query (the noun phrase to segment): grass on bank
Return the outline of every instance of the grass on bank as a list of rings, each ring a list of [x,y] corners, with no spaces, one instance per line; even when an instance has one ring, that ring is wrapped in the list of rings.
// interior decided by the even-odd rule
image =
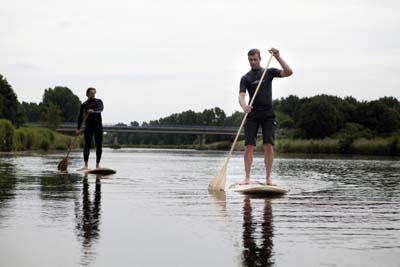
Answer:
[[[286,138],[276,140],[274,150],[279,153],[319,154],[348,154],[371,155],[375,155],[396,156],[400,155],[400,136],[391,136],[393,137],[367,139],[365,138],[350,139],[342,138],[327,138],[319,140],[292,139]],[[143,145],[120,145],[113,147],[113,145],[108,145],[112,148],[130,148],[146,148],[169,149],[199,149],[198,144],[186,145]],[[215,150],[228,151],[231,147],[231,141],[220,141],[218,142],[210,143],[205,145],[204,149],[209,150]],[[235,151],[244,151],[244,140],[236,142]],[[262,139],[258,139],[255,151],[262,152],[263,148]]]
[[[54,149],[61,150],[66,150],[73,140],[73,137],[61,134],[46,128],[38,127],[21,127],[16,130],[9,120],[0,119],[0,151],[12,151],[35,150],[50,150]],[[72,148],[77,148],[81,147],[82,138],[78,138],[74,144],[73,144]]]
[[[276,152],[283,153],[321,154],[349,154],[372,155],[384,155],[395,156],[400,155],[400,136],[391,136],[393,137],[367,139],[365,138],[360,138],[352,140],[348,140],[328,138],[317,140],[291,139],[277,139],[274,148]],[[207,148],[211,150],[229,150],[232,143],[225,141],[207,144]],[[262,140],[258,139],[255,151],[262,152],[263,150]],[[242,140],[237,143],[235,150],[240,151],[244,150],[244,141]]]

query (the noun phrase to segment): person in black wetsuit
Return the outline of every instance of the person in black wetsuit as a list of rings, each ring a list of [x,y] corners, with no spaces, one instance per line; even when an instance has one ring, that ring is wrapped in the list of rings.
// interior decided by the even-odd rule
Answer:
[[[274,68],[268,68],[252,106],[245,103],[246,89],[252,99],[264,70],[260,65],[261,55],[259,49],[251,49],[248,53],[248,60],[252,69],[241,78],[240,84],[239,101],[244,112],[249,113],[245,123],[245,153],[244,157],[245,169],[245,180],[240,184],[248,184],[250,181],[250,171],[253,160],[253,154],[256,143],[257,133],[260,126],[263,134],[264,156],[264,160],[266,171],[266,184],[272,185],[271,176],[273,157],[273,149],[276,125],[274,119],[275,117],[272,106],[272,80],[276,77],[286,77],[292,75],[293,71],[288,65],[280,56],[280,51],[272,47],[270,51],[282,67],[282,70]]]
[[[84,138],[84,166],[81,170],[88,170],[88,162],[91,144],[94,135],[95,139],[96,151],[96,168],[100,167],[100,162],[102,154],[102,146],[103,130],[101,113],[104,107],[102,100],[95,98],[96,89],[91,87],[87,89],[86,94],[88,98],[81,106],[79,115],[78,120],[78,125],[76,130],[76,134],[79,134],[81,129],[80,129],[84,116],[88,115],[85,123]]]

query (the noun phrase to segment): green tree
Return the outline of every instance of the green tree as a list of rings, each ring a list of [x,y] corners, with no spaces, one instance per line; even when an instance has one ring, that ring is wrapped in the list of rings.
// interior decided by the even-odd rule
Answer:
[[[31,103],[26,102],[22,102],[22,107],[25,117],[28,122],[39,122],[41,117],[43,106],[43,104]]]
[[[343,128],[345,125],[347,123],[356,121],[357,109],[357,105],[358,105],[357,101],[354,101],[355,99],[348,97],[341,101],[336,105],[336,106],[340,115],[339,115],[341,119],[341,123],[340,128]]]
[[[169,116],[164,118],[160,118],[158,121],[152,121],[151,120],[150,125],[160,124],[167,125],[174,125],[178,124],[178,114],[173,114]]]
[[[239,127],[243,119],[244,115],[244,113],[239,111],[235,111],[232,115],[228,116],[225,121],[224,126],[237,127]]]
[[[367,127],[380,134],[385,134],[390,133],[400,128],[400,115],[395,109],[391,108],[384,104],[380,101],[373,101],[369,102],[365,102],[359,105],[358,110],[358,123],[363,125]]]
[[[219,107],[215,107],[214,109],[215,119],[215,125],[220,126],[224,125],[225,121],[227,117],[225,112],[221,109]]]
[[[0,73],[0,118],[4,118],[9,120],[15,125],[20,126],[24,121],[23,112],[22,108],[12,87],[4,77]]]
[[[323,138],[328,136],[336,132],[337,128],[337,111],[335,107],[327,100],[322,98],[318,98],[302,106],[299,113],[299,118],[298,125],[300,129],[304,131],[305,137],[310,138]]]
[[[274,105],[274,110],[280,112],[288,114],[288,115],[293,118],[297,118],[296,117],[300,108],[302,104],[302,100],[298,97],[294,95],[290,95],[286,98],[282,98],[275,100],[274,99],[273,107]]]
[[[45,89],[42,102],[45,108],[44,109],[48,107],[50,102],[51,102],[60,108],[61,121],[66,122],[72,122],[76,121],[79,113],[81,103],[78,96],[77,96],[67,87],[58,86],[53,89],[49,88],[50,89]]]
[[[387,107],[395,109],[398,112],[400,112],[400,103],[396,98],[392,97],[381,97],[383,98],[379,98],[378,101],[386,105]]]
[[[44,125],[45,126],[49,128],[54,130],[58,128],[61,122],[61,110],[59,106],[50,101],[51,102],[48,102],[41,116],[41,120]]]
[[[215,114],[213,110],[214,109],[205,109],[200,116],[201,118],[201,125],[207,125],[209,126],[214,125],[215,119]]]
[[[188,110],[176,115],[177,117],[177,124],[180,125],[198,125],[199,123],[199,117],[197,113],[191,110]]]
[[[279,128],[284,128],[291,129],[295,127],[295,124],[293,120],[288,114],[281,112],[277,111],[279,112],[275,112],[276,117],[275,118],[275,119],[277,123]]]

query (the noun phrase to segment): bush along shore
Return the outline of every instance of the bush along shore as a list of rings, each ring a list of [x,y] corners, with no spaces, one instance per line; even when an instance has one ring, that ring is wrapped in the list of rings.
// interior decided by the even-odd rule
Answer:
[[[327,138],[318,140],[298,139],[292,139],[286,138],[276,140],[274,148],[275,152],[282,153],[315,154],[343,154],[366,155],[396,156],[400,156],[400,134],[399,136],[385,137],[377,137],[372,139],[362,138],[353,139],[349,138]],[[112,148],[143,148],[166,149],[198,149],[207,150],[228,151],[231,147],[231,141],[221,141],[207,144],[201,149],[198,144],[188,145],[119,145],[115,147],[108,145]],[[235,151],[244,151],[244,142],[243,140],[236,143]],[[255,151],[262,152],[263,148],[262,140],[258,139]]]
[[[0,119],[0,151],[12,151],[35,150],[66,150],[74,139],[73,136],[69,136],[61,134],[46,128],[36,127],[21,127],[16,129],[11,123],[10,121],[4,119]],[[81,147],[82,139],[83,138],[79,138],[72,144],[72,148],[77,148]]]
[[[400,134],[399,136],[385,137],[378,137],[370,139],[362,138],[353,139],[351,138],[342,138],[336,139],[332,138],[328,138],[317,140],[293,139],[277,139],[274,148],[277,153],[291,153],[314,154],[348,154],[371,155],[394,156],[400,156]],[[206,145],[206,149],[213,150],[229,150],[231,143],[226,141],[222,141]],[[240,151],[244,150],[244,141],[239,141],[234,149]],[[263,152],[262,140],[258,140],[257,145],[255,150],[259,152]]]

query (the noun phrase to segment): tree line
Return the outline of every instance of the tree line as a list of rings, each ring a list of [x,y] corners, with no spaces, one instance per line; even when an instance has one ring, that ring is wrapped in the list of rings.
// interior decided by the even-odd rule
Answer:
[[[384,97],[371,101],[360,101],[351,96],[343,98],[329,95],[319,95],[301,98],[293,94],[273,101],[277,124],[281,134],[288,138],[299,139],[322,139],[326,137],[341,138],[346,142],[355,138],[372,138],[378,136],[400,135],[400,102],[394,97]],[[0,74],[0,118],[8,119],[17,127],[22,125],[26,122],[41,122],[44,126],[54,129],[62,122],[76,122],[81,102],[78,97],[67,87],[60,86],[45,89],[41,103],[19,102],[16,95],[11,86],[4,77]],[[238,127],[244,115],[244,112],[236,111],[229,116],[220,107],[216,107],[198,112],[190,110],[172,114],[166,117],[141,123],[134,121],[130,122],[131,126],[185,125]],[[193,144],[197,142],[198,136],[178,134],[137,134],[119,133],[117,138],[120,144],[150,145],[179,144]],[[230,141],[234,137],[226,136],[207,136],[207,142]],[[113,136],[108,135],[105,140],[112,143]],[[127,125],[122,122],[115,125]]]
[[[347,139],[364,138],[370,139],[379,136],[383,137],[400,134],[400,103],[395,97],[385,97],[372,101],[359,101],[351,96],[343,98],[327,95],[320,95],[301,98],[291,95],[273,101],[277,124],[281,134],[288,138],[297,139],[322,139],[328,137]],[[229,116],[220,108],[216,107],[199,112],[190,110],[147,122],[143,122],[141,126],[178,125],[194,125],[238,127],[245,113],[237,111]],[[192,144],[197,141],[197,136],[192,135],[142,134],[134,134],[120,133],[117,140],[122,144],[143,144],[147,145],[180,144]],[[226,136],[207,136],[207,143],[226,140],[230,141],[234,137]],[[139,122],[133,121],[130,126],[139,126]],[[120,123],[119,125],[127,125]]]
[[[27,102],[19,102],[15,93],[12,87],[4,77],[0,73],[0,118],[4,118],[10,120],[14,126],[20,126],[27,122],[40,122],[45,126],[52,129],[57,128],[61,122],[75,122],[79,113],[81,101],[68,87],[58,86],[46,89],[45,88],[41,103]]]
[[[334,135],[339,132],[364,132],[373,135],[383,136],[398,133],[400,126],[400,103],[395,97],[383,97],[377,100],[371,101],[359,101],[352,97],[347,97],[343,98],[327,95],[319,95],[312,97],[301,98],[291,95],[287,97],[279,99],[274,101],[274,108],[283,115],[281,118],[281,127],[294,129],[294,136],[297,137],[319,139]]]

